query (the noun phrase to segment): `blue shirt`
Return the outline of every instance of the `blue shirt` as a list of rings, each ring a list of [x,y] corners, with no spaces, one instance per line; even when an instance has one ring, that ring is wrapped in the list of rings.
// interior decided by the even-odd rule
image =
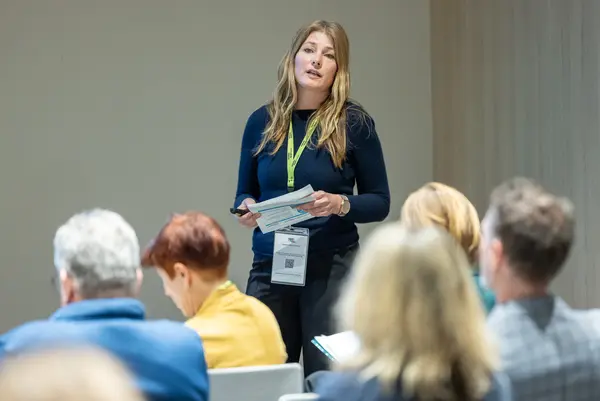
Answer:
[[[350,104],[347,107],[347,147],[346,158],[341,169],[335,167],[330,155],[325,148],[318,148],[314,145],[306,147],[301,156],[295,169],[295,190],[310,184],[315,191],[322,190],[329,193],[348,196],[351,207],[350,211],[346,216],[342,217],[336,215],[314,218],[296,225],[310,229],[309,252],[327,251],[351,246],[359,240],[356,223],[367,223],[381,221],[387,217],[390,207],[390,193],[382,148],[372,117],[362,118],[358,112],[358,106]],[[287,193],[287,138],[276,154],[271,156],[269,147],[256,157],[254,154],[269,120],[267,107],[263,106],[251,114],[245,128],[242,141],[237,187],[234,206],[239,206],[244,199],[251,198],[259,202],[279,196]],[[298,149],[306,133],[307,121],[315,110],[295,110],[292,115],[292,124],[294,135],[294,151]],[[253,234],[253,252],[260,258],[267,258],[273,255],[273,233],[263,234],[257,227]],[[313,143],[318,136],[318,128],[313,137]],[[356,184],[357,194],[353,193]]]
[[[57,310],[49,319],[27,323],[12,330],[0,337],[0,359],[9,355],[44,347],[87,345],[100,347],[120,359],[132,372],[141,391],[152,401],[180,400],[185,401],[208,401],[208,376],[201,339],[194,331],[180,323],[165,320],[155,321],[145,321],[145,310],[143,304],[137,300],[128,298],[86,300],[72,303]]]

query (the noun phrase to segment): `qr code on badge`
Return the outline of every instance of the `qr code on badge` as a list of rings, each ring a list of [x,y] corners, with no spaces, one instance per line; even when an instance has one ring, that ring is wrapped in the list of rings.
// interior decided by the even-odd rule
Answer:
[[[285,268],[294,268],[294,261],[295,263],[294,259],[286,259],[285,262]]]

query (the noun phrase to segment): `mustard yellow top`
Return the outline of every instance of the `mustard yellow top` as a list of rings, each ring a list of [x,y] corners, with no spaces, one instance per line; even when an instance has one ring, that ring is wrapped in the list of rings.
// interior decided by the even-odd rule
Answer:
[[[235,284],[228,282],[219,287],[208,297],[194,317],[190,318],[185,324],[197,332],[203,340],[206,361],[209,369],[233,367],[281,364],[286,362],[287,358],[286,350],[276,318],[268,307],[255,298],[246,295],[239,291]]]

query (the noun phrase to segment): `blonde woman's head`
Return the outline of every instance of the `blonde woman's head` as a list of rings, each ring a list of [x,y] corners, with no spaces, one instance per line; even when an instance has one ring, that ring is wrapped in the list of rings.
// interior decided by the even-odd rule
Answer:
[[[278,81],[271,101],[268,106],[269,118],[262,140],[256,150],[257,154],[268,148],[272,155],[279,150],[287,137],[292,114],[302,93],[315,93],[324,99],[310,120],[318,122],[319,131],[316,146],[325,148],[329,152],[336,167],[341,167],[345,159],[347,147],[346,136],[346,123],[369,123],[366,113],[356,102],[352,102],[351,116],[347,113],[350,91],[350,75],[349,71],[350,49],[348,36],[342,25],[333,21],[317,20],[300,28],[294,36],[289,49],[285,53],[278,67]]]
[[[349,41],[346,33],[341,24],[333,21],[317,20],[300,28],[293,37],[291,45],[281,61],[278,72],[279,85],[277,89],[283,89],[286,94],[291,97],[295,104],[298,95],[297,90],[303,90],[325,92],[336,98],[347,100],[350,85],[349,70]],[[311,75],[310,70],[318,72]]]
[[[420,228],[433,225],[437,225],[449,232],[462,247],[466,254],[469,262],[472,266],[476,263],[478,258],[477,254],[480,241],[480,220],[476,209],[464,194],[454,188],[438,182],[430,182],[408,196],[402,208],[401,215],[401,222],[406,226],[412,228]]]
[[[487,340],[483,310],[470,276],[469,265],[464,251],[448,233],[434,226],[420,229],[411,229],[398,224],[386,224],[376,229],[368,239],[357,257],[352,273],[339,301],[338,310],[342,330],[353,330],[359,337],[362,347],[357,356],[346,363],[346,367],[360,368],[367,377],[376,377],[384,384],[391,385],[400,379],[406,391],[421,400],[440,399],[451,400],[456,399],[448,387],[458,378],[465,390],[464,399],[476,399],[488,390],[494,363],[494,354]]]
[[[0,370],[0,399],[4,401],[98,401],[143,401],[144,397],[135,386],[134,381],[129,372],[120,362],[103,351],[93,348],[71,348],[69,349],[49,349],[37,352],[27,353],[4,361]]]

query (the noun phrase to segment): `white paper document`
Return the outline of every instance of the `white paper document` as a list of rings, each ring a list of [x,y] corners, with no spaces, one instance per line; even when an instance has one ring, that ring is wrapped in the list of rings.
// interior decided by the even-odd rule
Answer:
[[[315,192],[310,184],[301,189],[275,198],[258,203],[248,205],[248,209],[253,213],[260,213],[261,217],[256,220],[262,233],[268,233],[283,228],[289,227],[294,224],[308,220],[314,217],[304,211],[296,209],[297,206],[314,201],[311,195]]]
[[[333,361],[340,362],[350,358],[358,352],[360,345],[359,339],[354,332],[350,331],[343,332],[328,336],[316,336],[311,342],[324,353],[328,357]]]

